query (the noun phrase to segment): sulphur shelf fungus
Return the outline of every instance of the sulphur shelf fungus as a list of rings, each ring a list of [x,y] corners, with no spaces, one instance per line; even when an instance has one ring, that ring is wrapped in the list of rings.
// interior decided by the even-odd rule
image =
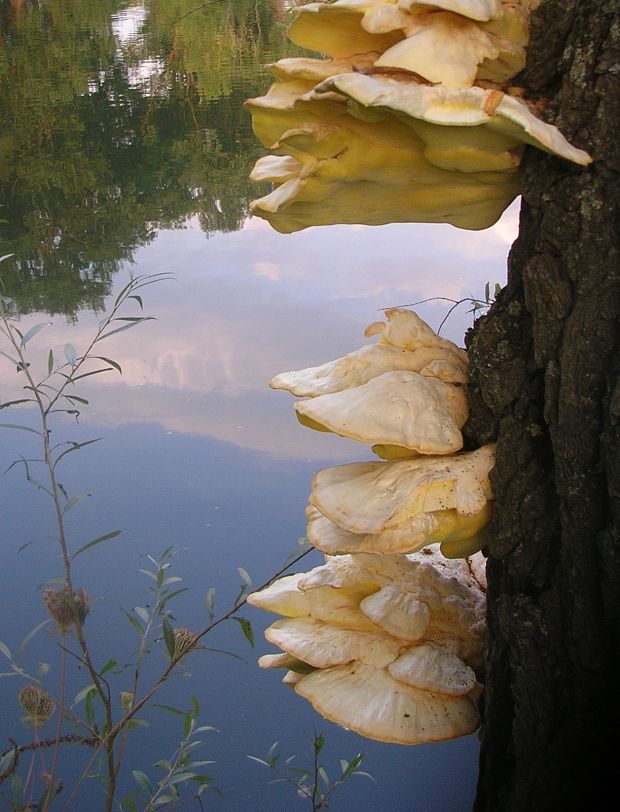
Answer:
[[[312,545],[328,555],[348,553],[381,553],[387,555],[417,551],[430,544],[439,544],[442,554],[448,558],[464,557],[481,550],[485,543],[485,529],[489,521],[493,496],[489,475],[495,459],[495,445],[488,445],[474,451],[442,457],[423,457],[407,460],[353,463],[322,469],[314,475],[307,513],[307,538]]]
[[[364,330],[364,336],[369,338],[380,336],[377,343],[365,346],[342,357],[319,366],[278,374],[269,383],[271,388],[285,390],[296,396],[312,398],[326,394],[331,394],[361,385],[386,372],[403,371],[414,372],[426,377],[431,377],[455,384],[466,384],[468,380],[468,360],[466,352],[450,341],[439,336],[413,311],[402,308],[391,308],[385,311],[386,321],[373,322]]]
[[[464,385],[467,381],[467,355],[453,343],[436,335],[414,312],[399,308],[386,310],[386,322],[376,322],[366,327],[365,336],[380,335],[379,341],[321,366],[280,374],[272,379],[270,386],[310,398],[295,404],[296,415],[303,425],[372,444],[376,454],[385,457],[408,457],[420,454],[450,454],[461,449],[463,440],[460,430],[468,416],[468,401]]]
[[[462,1],[424,3],[408,0],[393,2],[382,0],[337,0],[333,3],[310,3],[296,8],[287,35],[297,45],[335,57],[344,57],[368,51],[380,51],[375,67],[410,71],[432,83],[440,83],[449,88],[471,87],[477,79],[503,83],[516,75],[525,66],[525,49],[529,36],[528,14],[525,8],[515,3]]]
[[[321,715],[366,737],[387,742],[411,744],[448,739],[471,733],[478,725],[477,699],[481,690],[475,674],[481,663],[484,629],[485,593],[474,574],[473,558],[450,562],[427,549],[415,555],[386,557],[364,554],[331,558],[308,573],[287,577],[248,597],[250,604],[284,616],[265,631],[266,638],[283,653],[262,655],[258,663],[263,668],[286,668],[284,681],[310,702]],[[325,619],[323,605],[328,591],[347,599],[347,610]],[[350,621],[350,610],[353,605],[368,624],[366,628]],[[300,615],[300,606],[306,605],[306,614]],[[333,608],[336,597],[327,602]]]
[[[478,230],[492,225],[519,192],[518,168],[522,146],[512,138],[507,148],[504,140],[486,136],[483,147],[477,148],[475,168],[472,161],[466,170],[450,164],[443,166],[428,157],[426,144],[405,120],[401,121],[387,109],[363,118],[340,92],[322,92],[323,82],[310,90],[305,83],[291,82],[276,85],[264,96],[246,102],[252,114],[255,134],[275,154],[258,160],[250,176],[253,181],[273,184],[274,188],[269,194],[251,202],[252,213],[268,220],[277,231],[289,233],[311,226],[344,223],[379,225],[391,222],[448,223],[466,229]]]
[[[494,223],[520,191],[519,166],[527,144],[584,166],[591,162],[589,154],[569,144],[557,128],[542,121],[522,97],[522,91],[506,84],[524,66],[530,10],[536,2],[511,3],[492,0],[422,3],[411,0],[337,0],[333,3],[311,3],[294,8],[289,37],[299,45],[327,54],[331,59],[284,59],[270,67],[277,80],[265,96],[247,101],[257,137],[275,154],[258,160],[250,178],[275,185],[273,191],[251,203],[253,213],[268,220],[276,230],[287,233],[311,226],[339,223],[445,222],[464,229],[485,229]]]

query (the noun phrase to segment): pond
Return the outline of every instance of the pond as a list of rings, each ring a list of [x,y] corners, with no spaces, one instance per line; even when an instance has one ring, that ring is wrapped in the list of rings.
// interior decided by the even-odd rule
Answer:
[[[55,442],[102,440],[66,458],[61,481],[68,494],[89,494],[66,515],[71,548],[120,529],[121,534],[84,552],[74,563],[76,583],[90,594],[91,609],[86,627],[100,665],[117,659],[119,673],[108,675],[114,691],[127,690],[131,672],[122,670],[135,648],[138,635],[121,610],[148,606],[148,554],[157,560],[169,546],[177,550],[171,569],[183,591],[172,604],[176,625],[199,629],[209,622],[204,596],[215,587],[216,615],[230,609],[242,582],[237,568],[247,571],[257,587],[281,567],[305,532],[304,513],[312,474],[322,466],[370,458],[369,450],[352,441],[304,429],[296,422],[290,395],[267,388],[276,373],[318,364],[362,346],[364,328],[386,307],[421,302],[416,311],[436,329],[454,300],[483,296],[485,283],[503,282],[506,253],[517,229],[513,205],[496,225],[482,232],[460,231],[448,225],[323,226],[284,236],[250,214],[249,201],[257,195],[247,175],[262,150],[242,101],[263,94],[271,81],[263,65],[296,50],[285,38],[287,3],[282,0],[150,0],[138,3],[119,0],[5,0],[0,3],[0,218],[0,255],[14,255],[0,266],[3,287],[22,331],[40,322],[51,322],[27,345],[33,368],[46,369],[50,347],[60,359],[66,343],[83,349],[131,273],[170,275],[143,291],[144,313],[156,318],[108,339],[102,352],[123,368],[83,381],[79,419],[59,414],[53,425]],[[256,657],[271,650],[262,633],[275,617],[247,606],[241,613],[253,626],[256,647],[250,648],[237,622],[222,624],[154,700],[186,710],[198,699],[201,724],[213,726],[198,753],[223,796],[203,795],[205,808],[256,811],[305,809],[307,802],[246,755],[263,756],[274,741],[301,766],[308,763],[315,731],[325,733],[324,761],[329,774],[338,774],[338,759],[365,753],[364,767],[375,779],[355,776],[336,793],[330,808],[366,812],[388,808],[396,812],[464,812],[472,807],[479,743],[475,735],[440,744],[402,747],[369,741],[320,718],[308,704],[280,682],[278,672],[258,670]],[[3,559],[0,581],[5,609],[0,638],[14,653],[29,631],[47,618],[40,596],[43,584],[62,575],[51,500],[25,479],[25,466],[10,463],[39,454],[32,433],[2,428],[0,452]],[[135,788],[133,769],[157,778],[153,763],[172,754],[182,734],[182,718],[154,707],[131,735],[120,794]],[[48,662],[47,685],[57,691],[61,642],[44,627],[27,643],[20,662],[29,673]],[[16,699],[23,677],[0,678],[1,752],[10,738],[29,740]],[[76,746],[59,766],[66,786],[58,801],[61,809],[89,755]],[[70,809],[103,809],[103,786],[94,778],[84,782]],[[0,359],[0,402],[20,397],[22,382],[13,364]],[[473,315],[465,302],[448,319],[441,333],[460,344]],[[73,698],[90,680],[76,659],[68,664],[67,696]],[[5,423],[35,426],[36,415],[20,405],[1,412]],[[166,655],[158,643],[150,656],[146,678],[159,674]],[[314,551],[302,563],[306,570],[322,561]]]

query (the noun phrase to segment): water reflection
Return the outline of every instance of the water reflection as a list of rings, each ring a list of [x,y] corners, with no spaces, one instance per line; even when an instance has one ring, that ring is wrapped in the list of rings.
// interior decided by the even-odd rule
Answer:
[[[264,91],[269,81],[258,66],[283,54],[282,3],[231,0],[178,19],[201,4],[195,0],[118,1],[58,0],[15,7],[1,1],[0,182],[4,217],[0,253],[16,252],[13,266],[1,265],[2,280],[27,325],[63,314],[31,344],[33,364],[45,369],[50,346],[60,358],[66,341],[80,347],[99,319],[95,311],[123,284],[131,264],[136,273],[172,272],[175,279],[149,289],[144,306],[158,320],[110,339],[104,351],[123,365],[123,374],[94,379],[80,391],[90,400],[79,421],[59,425],[57,440],[105,436],[104,442],[70,459],[62,479],[70,490],[94,493],[71,513],[71,539],[76,544],[119,526],[124,532],[116,547],[101,546],[79,560],[79,581],[94,597],[89,626],[104,659],[121,640],[129,653],[132,643],[117,606],[136,602],[142,556],[172,545],[187,548],[179,567],[189,591],[179,606],[179,618],[191,625],[203,622],[205,589],[217,583],[222,606],[237,593],[236,566],[245,566],[257,580],[269,577],[304,532],[304,509],[311,475],[319,465],[361,458],[367,451],[354,442],[301,429],[295,420],[290,396],[267,389],[266,382],[277,372],[319,363],[361,346],[363,326],[377,317],[377,309],[431,297],[480,295],[486,281],[502,281],[506,250],[517,223],[514,207],[487,233],[467,233],[445,226],[328,227],[286,236],[276,234],[262,221],[248,218],[247,201],[256,194],[246,175],[261,150],[241,101]],[[263,754],[277,737],[287,752],[305,752],[314,725],[326,730],[337,757],[365,750],[378,784],[351,785],[339,808],[367,812],[388,807],[396,812],[465,812],[472,804],[477,748],[475,737],[412,750],[378,745],[330,725],[255,667],[255,657],[267,650],[260,631],[271,619],[255,612],[257,651],[248,652],[236,627],[212,644],[239,652],[248,662],[197,657],[192,683],[174,682],[164,702],[196,694],[205,709],[205,721],[223,730],[205,754],[218,760],[213,770],[226,795],[218,808],[240,812],[296,808],[288,787],[266,786],[269,775],[247,768],[246,753]],[[19,620],[6,631],[13,647],[43,618],[35,586],[58,571],[52,546],[44,540],[15,556],[18,545],[50,534],[50,515],[42,498],[14,468],[1,482],[0,509],[8,552],[1,585],[6,605],[19,607]],[[151,771],[152,761],[172,752],[179,728],[159,717],[150,731],[137,731],[130,766]],[[19,454],[35,456],[25,432],[3,432],[1,471]],[[0,362],[1,400],[21,395],[13,366]],[[471,318],[463,307],[447,324],[444,333],[459,343]],[[420,314],[436,328],[447,310],[445,301],[420,306]],[[1,718],[19,725],[11,691],[5,691]],[[75,809],[100,809],[97,792]],[[53,643],[39,655],[54,660]],[[31,419],[24,409],[13,422]]]
[[[2,269],[5,288],[22,314],[38,310],[71,315],[81,308],[101,309],[113,275],[124,261],[131,261],[136,248],[150,243],[158,228],[181,228],[190,217],[206,232],[237,230],[247,216],[250,191],[247,171],[260,152],[241,102],[264,84],[262,62],[290,50],[283,36],[283,7],[279,2],[257,4],[248,0],[209,3],[198,9],[194,0],[152,0],[138,4],[107,0],[95,4],[82,0],[51,0],[43,6],[0,5],[3,37],[0,41],[0,112],[4,127],[0,142],[0,207],[8,223],[1,227],[0,253],[14,253],[16,258]]]

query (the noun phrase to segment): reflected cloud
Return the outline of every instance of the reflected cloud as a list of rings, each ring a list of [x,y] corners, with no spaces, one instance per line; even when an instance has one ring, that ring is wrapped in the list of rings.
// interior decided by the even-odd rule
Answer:
[[[441,296],[455,299],[482,293],[486,281],[504,280],[507,244],[516,223],[516,212],[509,211],[498,225],[484,232],[462,232],[448,226],[402,225],[375,227],[336,226],[306,231],[291,235],[277,235],[260,221],[259,227],[207,238],[197,230],[161,232],[153,243],[137,252],[134,273],[172,272],[175,278],[144,290],[145,313],[156,315],[156,320],[109,338],[99,351],[121,363],[124,375],[109,373],[86,380],[78,389],[91,401],[92,409],[82,418],[98,425],[155,422],[170,431],[211,437],[245,448],[301,459],[343,460],[370,457],[369,449],[353,442],[300,428],[295,418],[292,396],[268,389],[268,381],[279,372],[320,364],[364,345],[364,326],[380,317],[380,309]],[[73,343],[79,353],[92,336],[100,317],[86,314],[72,327],[57,320],[31,343],[33,364],[45,370],[49,348],[62,359],[64,343]],[[472,318],[465,304],[450,317],[442,334],[460,344]],[[436,330],[447,312],[450,302],[432,301],[415,308]],[[0,363],[0,383],[4,400],[14,396],[20,384],[10,363]],[[24,329],[46,317],[32,317],[19,326]]]

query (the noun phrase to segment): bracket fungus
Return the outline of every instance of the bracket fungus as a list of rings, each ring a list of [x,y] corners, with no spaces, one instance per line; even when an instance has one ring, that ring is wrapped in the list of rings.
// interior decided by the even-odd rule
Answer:
[[[569,144],[557,128],[544,122],[509,82],[523,68],[529,33],[529,14],[537,0],[446,0],[430,3],[411,0],[338,0],[332,3],[313,2],[293,8],[288,37],[297,44],[331,58],[287,58],[270,66],[276,80],[265,96],[248,100],[256,136],[276,155],[258,160],[250,178],[275,185],[270,193],[250,203],[253,213],[268,220],[276,230],[287,233],[311,226],[338,223],[445,222],[464,229],[483,229],[491,226],[520,191],[519,169],[524,149],[528,144],[584,166],[592,161],[587,153]]]
[[[421,454],[450,454],[461,449],[463,441],[460,429],[468,418],[467,396],[462,384],[467,383],[467,355],[453,343],[440,337],[416,314],[401,308],[386,310],[387,321],[371,323],[364,332],[367,337],[380,336],[379,341],[321,366],[276,375],[270,382],[271,388],[284,389],[310,400],[295,403],[295,412],[302,425],[370,443],[378,456],[390,458],[409,457]]]
[[[265,630],[265,637],[283,653],[262,655],[259,667],[286,669],[283,681],[311,703],[320,714],[371,739],[406,744],[435,741],[471,733],[478,725],[477,701],[481,690],[476,673],[482,662],[485,602],[483,545],[493,497],[489,476],[496,452],[493,445],[461,453],[461,428],[468,415],[466,388],[468,365],[467,353],[434,332],[416,313],[399,307],[386,310],[384,320],[369,324],[363,334],[378,341],[323,365],[276,375],[269,385],[308,399],[294,404],[301,422],[373,444],[374,451],[397,459],[352,463],[319,470],[313,478],[307,513],[307,539],[325,555],[325,563],[308,572],[282,577],[263,590],[247,596],[249,604],[283,616]]]
[[[476,701],[480,690],[475,672],[481,661],[485,596],[468,560],[446,561],[428,550],[414,555],[388,557],[367,555],[327,558],[326,563],[305,574],[289,576],[285,590],[275,584],[249,597],[251,603],[279,612],[271,598],[264,599],[263,592],[281,595],[291,588],[307,596],[324,589],[342,590],[355,597],[360,612],[374,624],[372,632],[315,618],[311,616],[279,619],[264,632],[267,639],[282,650],[282,654],[263,655],[258,662],[262,668],[288,668],[284,681],[309,700],[322,716],[375,740],[408,744],[441,740],[473,732],[479,723]]]
[[[468,355],[452,342],[437,335],[415,312],[401,308],[391,308],[385,311],[386,321],[372,322],[364,331],[364,337],[380,336],[378,343],[364,346],[342,357],[319,366],[278,374],[270,381],[269,386],[274,389],[283,389],[299,397],[313,397],[338,392],[364,384],[386,372],[407,371],[455,384],[466,384],[468,380]]]
[[[488,475],[494,463],[495,446],[489,445],[477,450],[443,457],[429,457],[383,462],[353,463],[320,470],[314,475],[307,514],[308,521],[307,536],[311,544],[327,554],[374,552],[388,554],[416,551],[430,544],[439,543],[446,558],[462,557],[480,550],[484,544],[484,530],[490,518],[490,501],[494,499]]]

